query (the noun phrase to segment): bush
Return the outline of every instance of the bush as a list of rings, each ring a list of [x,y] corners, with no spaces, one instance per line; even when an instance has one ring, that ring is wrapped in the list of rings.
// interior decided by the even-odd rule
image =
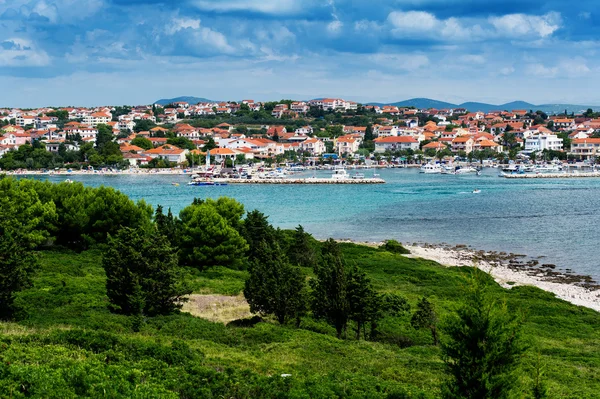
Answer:
[[[402,244],[395,240],[387,240],[384,244],[379,247],[384,250],[392,253],[403,254],[410,254],[410,251],[403,247]]]

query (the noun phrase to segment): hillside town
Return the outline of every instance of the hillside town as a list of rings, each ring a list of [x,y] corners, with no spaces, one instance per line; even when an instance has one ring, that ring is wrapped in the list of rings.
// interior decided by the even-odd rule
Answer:
[[[256,102],[252,100],[191,104],[183,102],[125,107],[0,109],[0,165],[1,169],[32,168],[46,168],[62,163],[74,167],[98,167],[119,165],[123,167],[163,167],[186,166],[203,161],[208,151],[214,163],[264,162],[269,163],[293,159],[299,162],[322,162],[326,159],[343,159],[349,162],[359,162],[364,159],[401,158],[405,161],[450,157],[508,160],[520,158],[535,159],[541,156],[566,160],[595,160],[600,147],[600,118],[590,110],[580,114],[547,115],[536,110],[499,110],[486,113],[464,109],[420,109],[387,105],[364,105],[336,98],[325,98],[306,101]],[[44,155],[47,162],[37,162]]]

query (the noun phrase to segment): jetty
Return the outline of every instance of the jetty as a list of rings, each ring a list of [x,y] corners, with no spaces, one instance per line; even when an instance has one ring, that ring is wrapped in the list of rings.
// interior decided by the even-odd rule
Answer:
[[[565,172],[561,173],[543,173],[529,174],[525,173],[521,174],[512,174],[504,173],[501,175],[505,178],[514,179],[523,179],[546,178],[553,178],[557,179],[570,178],[600,178],[600,172],[594,171],[596,172],[575,172],[569,173]]]
[[[230,178],[219,178],[217,181],[228,184],[384,184],[385,180],[378,178],[370,178],[354,179],[350,178],[344,179],[322,178],[254,178],[250,179]]]

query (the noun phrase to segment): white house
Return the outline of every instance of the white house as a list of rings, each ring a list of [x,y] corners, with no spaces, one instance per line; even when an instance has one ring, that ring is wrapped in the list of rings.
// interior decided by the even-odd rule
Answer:
[[[563,149],[563,139],[558,137],[553,134],[538,134],[525,139],[525,148],[523,152],[528,153],[537,152],[545,150],[549,150],[560,151]]]

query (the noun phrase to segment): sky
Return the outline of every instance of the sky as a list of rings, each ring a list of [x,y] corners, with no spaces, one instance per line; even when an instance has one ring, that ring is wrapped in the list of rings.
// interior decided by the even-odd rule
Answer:
[[[277,100],[282,98],[307,99],[328,96],[363,102],[393,102],[415,97],[426,97],[455,103],[478,101],[498,104],[519,99],[535,103],[571,103],[600,106],[600,79],[600,11],[595,0],[566,1],[562,0],[365,0],[181,0],[175,1],[135,0],[0,0],[0,107],[79,106],[151,103],[157,99],[188,95],[218,100]]]

